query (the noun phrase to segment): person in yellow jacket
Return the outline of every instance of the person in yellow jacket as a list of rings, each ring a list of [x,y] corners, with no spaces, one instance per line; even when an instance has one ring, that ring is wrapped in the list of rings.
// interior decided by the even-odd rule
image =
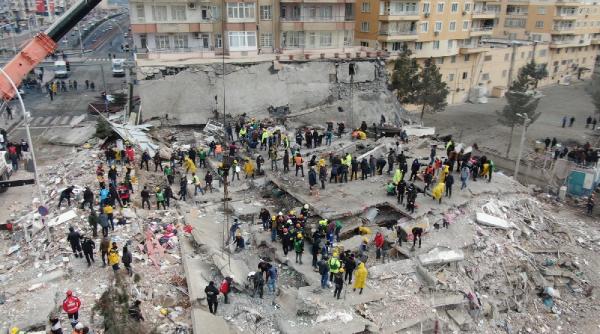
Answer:
[[[396,185],[402,180],[402,176],[403,176],[402,172],[398,167],[395,171],[392,182],[395,186]]]
[[[449,166],[447,165],[443,165],[442,170],[440,177],[440,182],[444,183],[447,175],[450,173]]]
[[[195,163],[188,157],[190,156],[186,156],[184,160],[184,164],[183,164],[186,171],[186,176],[188,172],[193,173],[197,172],[196,171],[196,168]]]
[[[113,266],[112,267],[115,272],[119,270],[120,256],[118,250],[118,248],[116,242],[112,242],[112,247],[109,251],[108,256],[108,262],[109,266]]]
[[[356,291],[356,289],[360,289],[359,295],[360,294],[362,294],[363,290],[366,286],[366,281],[368,274],[368,272],[364,264],[365,263],[360,262],[356,270],[355,277],[355,281],[353,287],[353,291]]]
[[[250,175],[253,179],[254,177],[254,173],[255,169],[253,163],[247,157],[246,160],[244,164],[244,171],[246,175],[245,178],[247,179]]]
[[[444,192],[445,188],[445,183],[443,182],[439,182],[432,190],[432,196],[434,200],[438,200],[441,205],[442,196]]]

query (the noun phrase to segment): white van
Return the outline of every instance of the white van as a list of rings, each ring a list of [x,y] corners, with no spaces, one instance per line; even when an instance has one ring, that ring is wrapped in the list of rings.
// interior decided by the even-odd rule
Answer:
[[[112,62],[112,71],[113,77],[120,77],[125,76],[125,70],[124,65],[125,59],[113,59]]]
[[[67,70],[66,63],[65,61],[60,60],[54,62],[54,77],[57,78],[66,78],[70,75],[69,74]]]

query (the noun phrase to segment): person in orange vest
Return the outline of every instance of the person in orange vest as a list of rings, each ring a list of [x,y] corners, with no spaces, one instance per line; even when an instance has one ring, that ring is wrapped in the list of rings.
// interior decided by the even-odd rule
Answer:
[[[71,321],[73,329],[78,322],[78,312],[81,306],[81,302],[78,297],[74,296],[72,290],[68,290],[66,293],[66,297],[63,302],[63,310],[67,313],[68,317]]]
[[[296,168],[296,176],[298,176],[298,171],[300,170],[302,173],[302,177],[304,177],[303,160],[301,154],[298,152],[294,158],[294,160]]]

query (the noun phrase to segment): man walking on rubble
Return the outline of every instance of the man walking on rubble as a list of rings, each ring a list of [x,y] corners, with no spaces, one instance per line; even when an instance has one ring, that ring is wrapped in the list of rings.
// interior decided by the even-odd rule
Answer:
[[[69,186],[61,192],[58,205],[58,207],[59,209],[63,200],[67,200],[68,206],[72,205],[71,204],[70,202],[71,196],[75,187],[73,186]]]
[[[85,236],[83,238],[82,249],[89,267],[90,267],[92,262],[95,262],[93,256],[95,245],[94,241],[89,238]]]
[[[206,297],[210,313],[215,314],[217,313],[218,303],[218,299],[219,291],[216,287],[214,281],[210,281],[208,285],[205,288]]]
[[[75,231],[74,227],[70,226],[68,235],[67,240],[70,244],[73,252],[76,258],[79,257],[83,258],[82,250],[80,241],[82,236],[78,233],[80,232]]]

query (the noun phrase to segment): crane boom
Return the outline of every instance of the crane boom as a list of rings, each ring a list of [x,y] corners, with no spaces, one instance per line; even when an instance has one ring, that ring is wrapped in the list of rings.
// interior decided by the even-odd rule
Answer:
[[[19,86],[24,77],[50,54],[55,51],[58,41],[66,34],[102,0],[81,0],[62,15],[48,28],[43,32],[38,33],[32,40],[28,42],[22,50],[18,53],[4,66],[3,70],[10,78],[14,82],[15,86]],[[12,99],[16,93],[9,79],[0,74],[0,98],[7,100]]]

